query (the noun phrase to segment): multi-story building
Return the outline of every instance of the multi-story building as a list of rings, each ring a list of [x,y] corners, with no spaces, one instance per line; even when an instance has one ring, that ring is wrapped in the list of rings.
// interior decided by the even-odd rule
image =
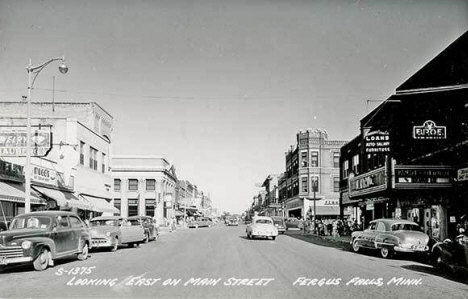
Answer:
[[[87,218],[106,213],[114,213],[119,212],[111,205],[112,195],[111,191],[112,179],[109,169],[109,160],[111,149],[111,136],[113,128],[113,117],[96,103],[31,103],[31,120],[34,142],[42,142],[51,149],[46,149],[43,156],[31,158],[31,185],[34,193],[31,202],[31,209],[68,209],[77,212],[83,217]],[[24,156],[15,156],[14,149],[5,136],[15,136],[20,139],[25,130],[27,110],[26,102],[0,102],[0,147],[2,152],[0,156],[2,166],[3,179],[0,199],[2,207],[6,207],[11,216],[24,212],[24,166],[26,160]],[[41,207],[37,200],[38,196],[42,197],[46,205]],[[8,199],[8,195],[13,195],[11,187],[17,189],[12,198]]]
[[[114,179],[113,190],[114,206],[120,210],[121,215],[125,217],[139,215],[145,215],[155,217],[161,224],[165,220],[176,216],[175,202],[177,179],[174,166],[163,157],[153,156],[112,156],[112,175]]]
[[[383,217],[408,219],[417,222],[432,238],[441,239],[456,233],[456,227],[462,216],[468,214],[468,145],[468,99],[468,69],[467,65],[468,31],[397,88],[395,93],[360,121],[361,133],[341,149],[341,200],[343,208],[351,212],[366,225],[370,220]]]
[[[263,182],[261,186],[265,188],[265,199],[262,205],[260,214],[264,215],[273,216],[281,215],[281,206],[279,202],[278,181],[278,174],[269,174]]]
[[[297,134],[297,144],[290,149],[286,154],[286,170],[279,182],[279,203],[284,205],[285,216],[290,217],[299,217],[316,216],[321,218],[328,217],[335,217],[339,216],[339,171],[340,148],[346,141],[334,140],[329,140],[327,132],[319,129],[308,129]]]

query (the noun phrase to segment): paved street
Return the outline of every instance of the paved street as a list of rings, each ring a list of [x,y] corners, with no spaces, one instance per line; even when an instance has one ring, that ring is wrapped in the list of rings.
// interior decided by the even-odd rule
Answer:
[[[17,267],[0,272],[0,298],[69,298],[73,297],[84,298],[348,298],[426,298],[468,298],[468,285],[445,278],[434,272],[430,266],[404,259],[385,260],[371,254],[355,254],[344,249],[342,244],[311,237],[301,236],[299,231],[293,231],[274,240],[248,240],[245,236],[245,226],[227,227],[222,223],[212,228],[180,229],[172,233],[165,231],[158,241],[144,244],[139,248],[122,248],[116,252],[95,251],[87,261],[67,260],[57,262],[55,266],[43,272],[35,272],[31,268]],[[414,285],[399,285],[398,281],[393,278],[406,280]]]

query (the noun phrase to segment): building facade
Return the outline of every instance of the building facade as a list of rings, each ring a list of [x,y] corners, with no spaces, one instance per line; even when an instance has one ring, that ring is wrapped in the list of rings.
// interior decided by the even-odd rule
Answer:
[[[340,149],[345,143],[345,141],[335,140],[329,140],[327,131],[317,129],[308,129],[297,134],[297,144],[286,153],[286,171],[278,182],[279,186],[279,202],[284,208],[284,213],[286,217],[301,217],[316,216],[322,218],[333,218],[339,216],[339,169]]]
[[[176,194],[177,178],[174,166],[163,157],[153,156],[112,156],[113,193],[113,202],[115,207],[120,210],[121,215],[125,217],[140,215],[145,215],[155,217],[160,223],[164,223],[164,219],[168,219],[176,217]]]
[[[33,142],[33,151],[40,152],[39,143],[46,143],[49,148],[44,151],[42,157],[32,157],[31,182],[34,197],[41,196],[45,201],[44,209],[65,209],[77,212],[84,218],[88,218],[105,213],[113,214],[117,212],[110,202],[112,198],[111,188],[112,180],[109,169],[109,159],[111,152],[111,138],[113,127],[113,117],[96,103],[31,103],[31,118]],[[21,136],[26,127],[26,102],[0,102],[0,120],[1,136]],[[24,196],[24,173],[25,157],[13,154],[12,147],[5,138],[0,138],[0,159],[5,171],[11,173],[7,176],[3,173],[4,183],[11,184],[13,178],[11,170],[15,170],[17,175],[15,187],[21,188]],[[24,197],[14,203],[14,207],[4,201],[4,205],[10,205],[11,214],[15,215],[24,212]],[[36,200],[32,200],[31,210],[37,210]],[[4,191],[1,197],[5,199]]]
[[[456,233],[456,226],[462,216],[468,213],[468,192],[465,174],[468,163],[468,121],[468,69],[467,60],[468,34],[466,33],[452,44],[397,88],[396,92],[373,111],[363,118],[360,124],[361,134],[341,148],[341,202],[343,209],[361,218],[365,225],[372,219],[381,218],[398,218],[407,219],[417,222],[427,234],[436,239],[443,239]]]

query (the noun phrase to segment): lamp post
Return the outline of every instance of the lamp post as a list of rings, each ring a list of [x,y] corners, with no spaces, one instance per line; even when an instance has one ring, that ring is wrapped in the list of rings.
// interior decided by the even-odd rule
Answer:
[[[47,61],[40,65],[36,66],[32,66],[30,58],[29,64],[26,68],[28,75],[29,82],[28,83],[27,113],[26,151],[25,176],[25,213],[29,213],[31,209],[30,193],[31,191],[31,149],[32,151],[31,142],[31,95],[34,84],[37,77],[42,70],[47,66],[54,61],[60,60],[62,62],[59,67],[59,71],[63,74],[65,74],[68,72],[68,68],[65,64],[64,57],[54,58]]]

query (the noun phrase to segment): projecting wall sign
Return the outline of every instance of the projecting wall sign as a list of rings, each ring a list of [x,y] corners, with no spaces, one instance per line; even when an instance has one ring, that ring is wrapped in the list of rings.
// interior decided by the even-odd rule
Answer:
[[[416,139],[446,139],[446,127],[444,126],[437,126],[435,122],[431,120],[426,120],[422,126],[414,126],[413,129],[413,138]]]

